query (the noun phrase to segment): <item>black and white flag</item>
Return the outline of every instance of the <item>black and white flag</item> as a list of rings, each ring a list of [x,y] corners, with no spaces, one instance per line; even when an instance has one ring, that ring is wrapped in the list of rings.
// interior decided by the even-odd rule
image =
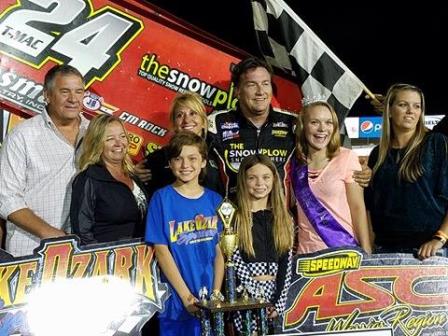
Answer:
[[[364,85],[338,58],[283,0],[252,0],[253,18],[259,47],[266,60],[273,66],[278,67],[291,74],[297,79],[304,97],[319,97],[326,99],[335,109],[341,124],[350,109],[364,89]]]

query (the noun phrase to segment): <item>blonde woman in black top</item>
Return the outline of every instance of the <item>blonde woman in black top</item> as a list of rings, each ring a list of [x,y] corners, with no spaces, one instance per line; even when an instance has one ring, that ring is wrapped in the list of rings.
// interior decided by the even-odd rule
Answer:
[[[375,236],[376,251],[382,253],[415,252],[422,259],[441,253],[446,254],[443,248],[448,238],[448,143],[445,136],[427,130],[424,124],[425,102],[423,92],[415,86],[407,84],[394,84],[389,89],[384,101],[383,124],[380,146],[375,147],[369,157],[369,165],[373,170],[373,178],[366,194],[366,202]]]

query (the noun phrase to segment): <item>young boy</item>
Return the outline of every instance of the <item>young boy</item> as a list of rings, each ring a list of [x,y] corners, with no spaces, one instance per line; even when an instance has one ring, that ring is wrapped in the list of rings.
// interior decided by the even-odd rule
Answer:
[[[156,191],[151,200],[148,211],[145,241],[154,246],[158,262],[163,274],[162,279],[168,282],[171,294],[166,303],[165,310],[159,315],[160,329],[160,335],[201,335],[200,320],[192,315],[198,310],[194,304],[198,299],[198,291],[205,286],[210,294],[213,290],[221,288],[224,270],[224,261],[218,245],[218,240],[222,224],[218,222],[216,210],[222,199],[218,194],[201,186],[199,180],[201,173],[206,165],[207,153],[207,146],[201,137],[191,132],[186,131],[175,134],[168,146],[169,165],[176,179],[174,183]]]

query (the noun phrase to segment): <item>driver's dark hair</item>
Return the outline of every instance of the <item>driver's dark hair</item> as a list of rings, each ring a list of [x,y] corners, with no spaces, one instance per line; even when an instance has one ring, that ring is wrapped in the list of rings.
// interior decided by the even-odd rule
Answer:
[[[231,79],[235,87],[239,87],[241,76],[249,70],[261,67],[266,69],[272,77],[273,73],[273,69],[267,62],[262,59],[255,57],[249,57],[242,60],[237,64],[235,65],[231,71],[232,73]]]

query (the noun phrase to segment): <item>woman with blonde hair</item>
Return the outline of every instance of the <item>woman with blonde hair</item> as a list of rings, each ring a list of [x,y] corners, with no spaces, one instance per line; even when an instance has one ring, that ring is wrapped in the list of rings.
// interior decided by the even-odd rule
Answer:
[[[340,146],[338,119],[333,107],[325,101],[314,101],[305,104],[298,118],[296,132],[296,159],[292,161],[291,178],[294,194],[297,201],[298,217],[298,254],[310,253],[328,248],[348,246],[361,246],[367,253],[371,253],[371,248],[366,211],[363,198],[363,188],[353,180],[353,172],[362,169],[355,152]]]
[[[372,224],[377,252],[416,252],[421,259],[432,256],[445,245],[448,238],[448,221],[447,217],[448,201],[448,174],[447,139],[441,134],[429,132],[424,125],[425,103],[423,92],[417,87],[409,84],[394,84],[389,88],[384,103],[382,134],[379,146],[375,147],[369,157],[369,165],[373,170],[373,178],[366,194],[366,201]]]
[[[73,181],[72,198],[70,210],[70,218],[73,232],[79,236],[82,244],[89,244],[127,239],[144,236],[145,218],[148,199],[143,185],[133,173],[133,165],[128,153],[128,135],[121,120],[116,117],[104,114],[96,117],[91,121],[82,143],[82,153],[79,159],[78,165],[81,171]]]
[[[268,318],[275,318],[283,313],[286,300],[286,295],[290,284],[293,237],[293,221],[287,209],[283,191],[278,172],[273,162],[269,157],[262,155],[253,155],[245,158],[241,163],[237,179],[237,198],[236,229],[239,239],[239,245],[233,256],[238,281],[246,290],[250,297],[263,296],[265,300],[272,302],[273,306],[268,309]],[[238,330],[242,332],[242,321],[240,313],[236,313],[234,321]],[[254,331],[256,327],[255,317],[252,322],[251,330]]]
[[[172,102],[169,114],[169,118],[173,132],[177,133],[181,131],[190,131],[200,136],[205,140],[207,133],[207,129],[208,123],[205,105],[203,104],[201,96],[196,93],[186,91],[176,96]],[[139,176],[145,179],[145,185],[150,196],[157,190],[174,182],[175,178],[170,169],[168,163],[167,147],[163,147],[145,156],[145,167],[150,173],[150,177],[146,178],[139,172]],[[206,173],[200,183],[210,189],[222,194],[223,191],[213,153],[208,153],[208,157]]]

